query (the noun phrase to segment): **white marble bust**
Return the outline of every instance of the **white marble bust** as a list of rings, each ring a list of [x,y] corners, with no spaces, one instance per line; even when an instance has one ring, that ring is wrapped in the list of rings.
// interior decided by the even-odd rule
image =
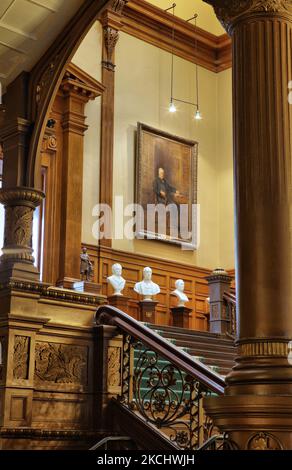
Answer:
[[[185,307],[185,302],[186,304],[189,300],[187,296],[184,292],[185,284],[183,280],[180,279],[176,281],[175,285],[176,289],[171,293],[176,296],[178,300],[178,302],[177,306],[180,307]]]
[[[124,278],[122,276],[122,266],[117,263],[112,266],[112,276],[108,277],[107,280],[109,284],[113,287],[114,291],[114,295],[123,295],[122,292],[125,287],[126,282]]]
[[[145,301],[151,301],[153,297],[154,296],[160,293],[160,288],[157,284],[152,281],[152,270],[150,267],[146,267],[143,271],[143,281],[140,282],[135,285],[134,290],[138,294],[143,296]]]

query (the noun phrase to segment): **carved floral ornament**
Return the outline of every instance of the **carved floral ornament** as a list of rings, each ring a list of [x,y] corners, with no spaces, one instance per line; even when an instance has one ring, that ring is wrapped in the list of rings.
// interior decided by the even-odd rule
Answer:
[[[113,0],[112,2],[111,9],[117,13],[122,14],[124,8],[128,2],[128,0]]]
[[[291,0],[203,0],[207,3],[213,6],[216,14],[219,20],[227,31],[227,32],[231,34],[235,23],[244,16],[254,13],[278,13],[285,14],[289,16],[292,15],[292,4]]]

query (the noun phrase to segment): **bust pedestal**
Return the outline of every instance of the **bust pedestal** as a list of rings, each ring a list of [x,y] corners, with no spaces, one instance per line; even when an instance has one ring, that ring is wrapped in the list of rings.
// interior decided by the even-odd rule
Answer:
[[[140,312],[140,316],[139,320],[142,322],[148,322],[146,323],[156,324],[157,320],[156,315],[156,307],[158,303],[157,301],[148,301],[144,300],[139,302]]]
[[[100,295],[101,293],[102,288],[101,284],[94,283],[89,281],[71,279],[69,278],[65,278],[61,281],[57,281],[57,287],[61,287],[61,288],[73,290],[77,292],[94,294],[95,295]]]
[[[109,296],[108,299],[109,305],[110,305],[121,310],[122,311],[128,314],[129,301],[129,297],[128,297],[121,295],[111,295],[113,296]]]
[[[173,326],[181,328],[190,329],[192,309],[183,306],[172,307],[171,310],[173,321]]]
[[[101,294],[102,287],[101,284],[94,283],[89,281],[84,281],[84,291],[85,293],[89,293],[96,294],[96,295]]]

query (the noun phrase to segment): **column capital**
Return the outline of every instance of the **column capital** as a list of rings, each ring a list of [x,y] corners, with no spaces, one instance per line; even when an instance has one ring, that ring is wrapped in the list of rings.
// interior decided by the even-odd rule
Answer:
[[[122,15],[124,8],[128,2],[128,0],[112,0],[109,6],[103,13],[100,19],[103,28],[104,38],[104,54],[102,64],[103,68],[114,72],[115,68],[114,60],[113,59],[115,47],[118,41],[119,37],[119,32],[122,28]]]
[[[39,206],[44,198],[44,194],[40,191],[31,188],[23,187],[17,187],[15,188],[4,188],[0,190],[0,203],[4,204],[5,208],[5,228],[3,253],[0,260],[0,280],[2,281],[14,277],[21,279],[27,279],[38,280],[39,274],[37,270],[33,265],[34,262],[32,244],[32,229],[33,215],[35,208]]]
[[[260,16],[269,14],[274,15],[283,15],[286,17],[292,17],[292,7],[291,0],[203,0],[207,3],[213,6],[216,14],[219,20],[228,33],[232,34],[235,24],[243,18],[250,18],[255,16]]]

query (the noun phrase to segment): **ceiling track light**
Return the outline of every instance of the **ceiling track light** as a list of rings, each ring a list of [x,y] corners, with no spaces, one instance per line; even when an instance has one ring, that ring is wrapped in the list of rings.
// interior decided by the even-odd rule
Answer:
[[[196,82],[196,103],[175,98],[174,95],[174,58],[175,36],[175,27],[174,20],[176,4],[174,3],[164,11],[168,12],[172,10],[173,19],[172,34],[171,66],[171,83],[169,113],[176,113],[177,109],[174,102],[179,102],[195,107],[195,112],[194,116],[195,120],[202,120],[202,116],[200,111],[199,102],[199,73],[198,64],[196,64],[195,76]],[[199,15],[195,14],[189,19],[185,21],[189,22],[195,19],[196,37],[195,45],[196,53],[196,57],[198,54],[198,50],[197,27],[197,19]]]

